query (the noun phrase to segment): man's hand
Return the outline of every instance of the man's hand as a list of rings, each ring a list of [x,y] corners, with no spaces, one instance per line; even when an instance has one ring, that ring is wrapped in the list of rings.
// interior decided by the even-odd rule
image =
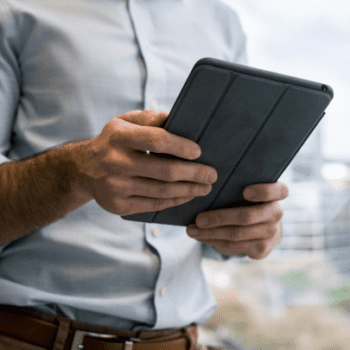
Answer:
[[[115,118],[108,122],[100,135],[93,139],[85,142],[82,158],[76,157],[78,171],[77,184],[84,194],[97,201],[99,205],[109,212],[120,215],[127,215],[140,212],[156,211],[188,202],[197,196],[203,196],[208,194],[217,178],[217,173],[215,169],[209,166],[187,161],[198,158],[200,154],[200,147],[195,142],[170,133],[162,128],[168,116],[166,112],[157,113],[151,110],[146,111],[132,111]],[[182,159],[177,159],[168,155],[177,157]]]
[[[254,259],[260,259],[264,258],[274,249],[281,239],[282,235],[281,230],[281,219],[283,215],[282,207],[278,201],[285,199],[288,195],[288,189],[286,185],[281,182],[270,184],[258,184],[249,186],[245,188],[243,194],[246,200],[254,202],[265,202],[251,206],[216,210],[201,213],[196,216],[196,224],[192,224],[188,226],[187,231],[190,237],[194,238],[203,243],[214,246],[219,252],[229,256],[248,256]]]
[[[94,199],[102,207],[113,214],[124,215],[149,211],[155,211],[185,203],[197,196],[204,196],[211,191],[211,184],[217,180],[217,171],[209,166],[188,161],[200,157],[200,147],[194,142],[167,132],[161,127],[168,117],[168,113],[151,111],[131,111],[109,121],[102,130],[101,134],[91,140],[70,143],[47,151],[24,160],[4,163],[0,167],[0,244],[17,239],[65,216]]]

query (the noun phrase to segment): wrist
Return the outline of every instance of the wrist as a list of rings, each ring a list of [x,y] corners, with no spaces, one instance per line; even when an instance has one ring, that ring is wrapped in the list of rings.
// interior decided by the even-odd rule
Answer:
[[[79,185],[74,157],[76,151],[74,145],[69,144],[40,154],[28,159],[10,162],[1,165],[0,180],[2,187],[0,198],[0,244],[8,242],[23,236],[55,221],[67,215],[74,210],[87,203],[91,198]]]
[[[89,191],[84,180],[84,168],[89,161],[88,157],[89,141],[82,141],[65,145],[61,152],[60,157],[56,158],[54,154],[52,156],[52,163],[58,162],[61,167],[62,172],[60,175],[65,185],[64,192],[65,190],[71,199],[71,206],[76,207],[84,204],[93,199],[92,195]]]

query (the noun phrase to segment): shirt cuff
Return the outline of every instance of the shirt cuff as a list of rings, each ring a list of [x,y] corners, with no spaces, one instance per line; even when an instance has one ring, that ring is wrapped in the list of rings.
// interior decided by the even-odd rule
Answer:
[[[2,154],[0,154],[0,164],[6,163],[7,162],[11,162],[9,161],[11,160]]]

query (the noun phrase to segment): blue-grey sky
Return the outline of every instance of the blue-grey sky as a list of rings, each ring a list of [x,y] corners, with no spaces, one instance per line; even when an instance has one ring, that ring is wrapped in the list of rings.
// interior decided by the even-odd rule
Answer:
[[[326,116],[320,125],[322,132],[323,146],[322,150],[325,156],[337,160],[345,159],[350,161],[350,2],[346,0],[292,0],[222,0],[234,6],[240,16],[245,31],[248,37],[248,46],[249,64],[253,66],[324,83],[332,86],[335,92],[335,97],[326,112]]]

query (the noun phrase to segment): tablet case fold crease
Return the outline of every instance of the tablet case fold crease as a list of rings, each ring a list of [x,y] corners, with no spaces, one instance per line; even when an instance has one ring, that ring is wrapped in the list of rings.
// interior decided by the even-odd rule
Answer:
[[[204,197],[197,197],[185,204],[160,211],[134,214],[122,217],[126,219],[145,222],[186,226],[194,221],[197,214],[201,212],[215,209],[251,205],[242,197],[243,189],[248,185],[258,183],[275,183],[302,145],[321,119],[333,96],[332,89],[328,86],[312,82],[213,59],[203,59],[195,65],[170,113],[164,128],[170,132],[198,142],[202,150],[202,155],[194,161],[212,166],[218,171],[218,181],[213,184],[211,193]]]

